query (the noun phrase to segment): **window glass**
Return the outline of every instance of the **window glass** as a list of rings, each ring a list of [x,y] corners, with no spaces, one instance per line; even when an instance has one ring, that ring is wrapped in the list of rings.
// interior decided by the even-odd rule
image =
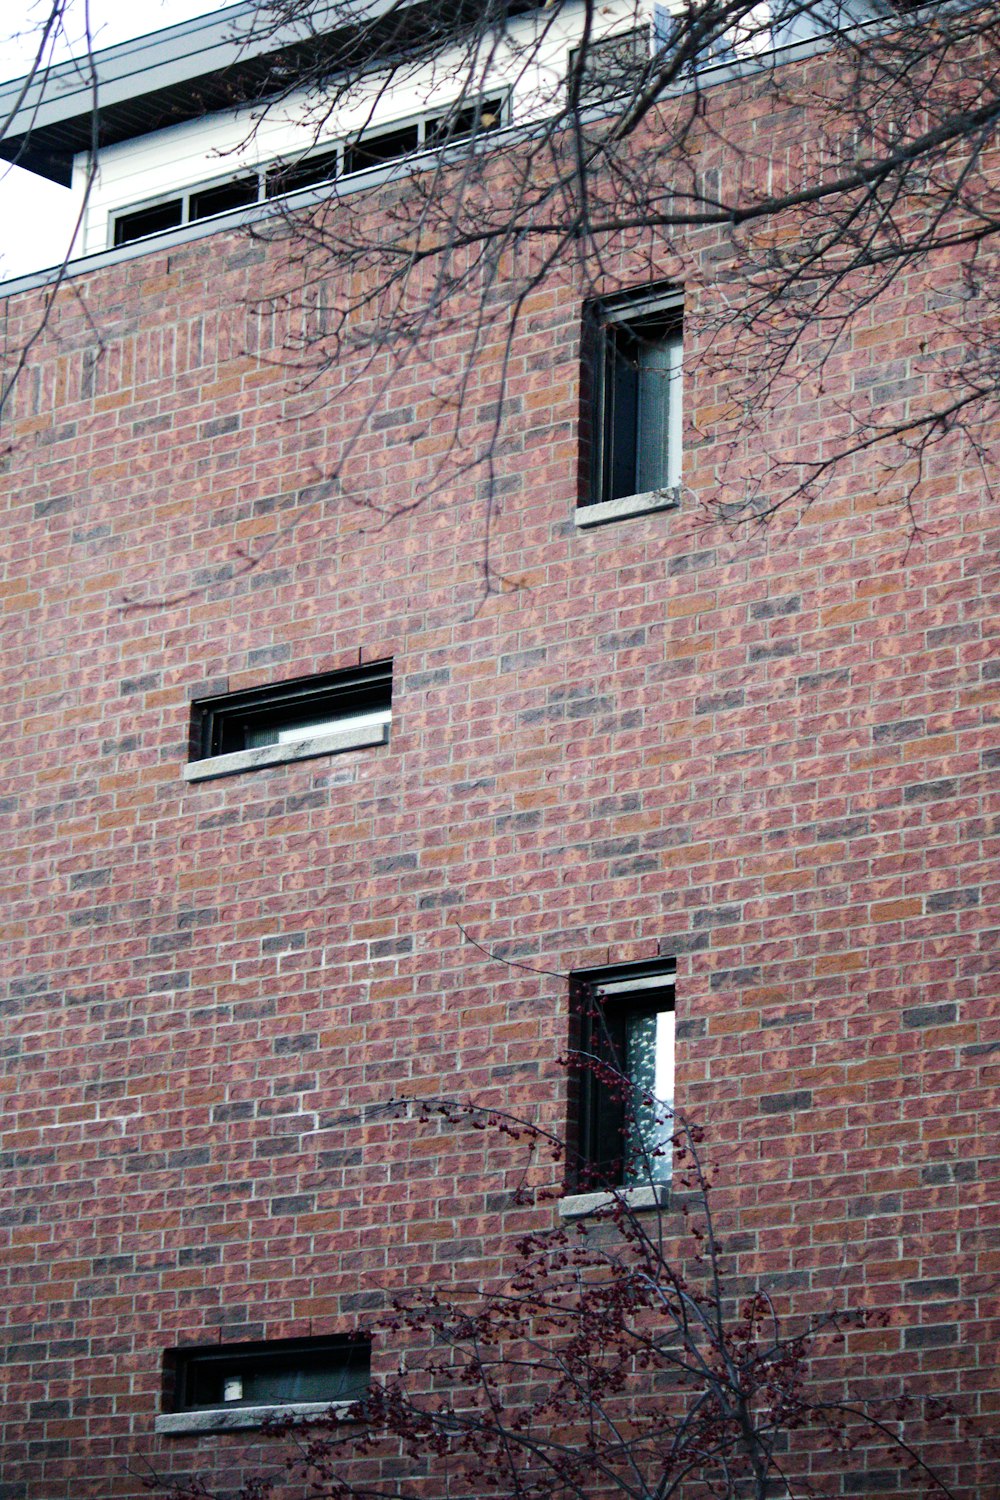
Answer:
[[[355,1401],[364,1395],[370,1375],[370,1346],[365,1339],[330,1339],[279,1340],[269,1343],[183,1348],[167,1351],[166,1361],[169,1382],[173,1390],[172,1410],[181,1412],[240,1406],[277,1406],[298,1402]]]
[[[114,224],[114,242],[116,247],[178,226],[182,223],[183,209],[183,200],[179,198],[117,217]]]
[[[682,399],[682,338],[679,309],[644,314],[641,302],[633,313],[631,308],[598,312],[597,348],[593,350],[594,376],[594,408],[591,421],[593,452],[591,500],[603,501],[677,488],[681,475]]]
[[[189,202],[189,220],[197,220],[255,203],[259,196],[259,179],[254,175],[238,179],[192,193]]]
[[[637,404],[635,444],[635,493],[676,486],[680,478],[679,428],[680,404],[681,342],[679,331],[673,331],[653,340],[640,339],[636,350],[637,372]]]
[[[626,1015],[624,1071],[631,1085],[631,1116],[628,1121],[627,1146],[623,1176],[627,1185],[669,1181],[671,1173],[671,1139],[673,1132],[674,1015],[672,1010],[659,1012],[631,1011]]]
[[[579,1072],[576,1105],[579,1129],[579,1159],[575,1186],[583,1188],[605,1185],[638,1186],[670,1182],[672,1160],[675,1036],[673,969],[659,962],[591,971],[573,976],[573,991],[579,1042]]]
[[[570,78],[578,78],[579,100],[585,106],[605,103],[636,91],[649,69],[650,53],[650,32],[645,26],[628,32],[590,40],[585,52],[575,48],[570,55]]]
[[[266,724],[256,728],[248,728],[245,737],[245,744],[248,749],[273,744],[295,743],[324,735],[391,722],[391,708],[373,708],[367,712],[334,717],[311,718],[300,721],[293,721],[280,726]]]
[[[336,178],[340,169],[340,152],[335,149],[306,157],[299,161],[273,167],[268,171],[266,190],[268,197],[289,193]]]
[[[192,752],[186,778],[198,780],[294,758],[290,754],[234,761],[240,752],[300,744],[302,757],[384,743],[388,738],[392,697],[392,663],[386,661],[318,676],[301,678],[197,701],[192,705]]]
[[[449,142],[465,139],[474,134],[499,128],[502,122],[502,100],[494,99],[453,110],[443,116],[427,120],[424,130],[424,147],[429,148],[441,146]]]
[[[368,136],[348,146],[345,151],[344,171],[345,175],[365,170],[371,167],[383,164],[415,152],[419,147],[418,126],[414,124],[403,128]]]

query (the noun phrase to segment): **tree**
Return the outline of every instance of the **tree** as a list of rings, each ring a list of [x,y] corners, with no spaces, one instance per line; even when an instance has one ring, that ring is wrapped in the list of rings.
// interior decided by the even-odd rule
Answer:
[[[1000,104],[1000,17],[990,4],[915,5],[911,0],[689,0],[677,6],[630,0],[611,6],[592,0],[494,0],[429,7],[411,0],[259,0],[237,24],[275,41],[274,66],[258,97],[244,99],[258,122],[291,101],[309,117],[317,144],[344,131],[353,141],[375,122],[387,95],[443,104],[424,143],[443,149],[377,195],[331,192],[305,210],[283,206],[250,232],[282,243],[284,272],[262,292],[261,311],[286,328],[279,354],[315,392],[339,401],[375,386],[383,399],[404,366],[421,366],[434,383],[443,440],[433,490],[475,472],[492,506],[512,354],[519,330],[544,287],[567,287],[598,322],[607,297],[644,279],[684,287],[688,366],[714,382],[710,441],[727,460],[695,485],[696,498],[730,520],[768,517],[785,504],[795,512],[831,480],[844,485],[871,449],[883,494],[912,507],[937,471],[972,464],[991,482],[1000,364],[990,331],[996,308],[996,128]],[[894,348],[868,380],[845,381],[839,356],[853,337],[869,338],[881,319],[895,328]],[[790,431],[779,452],[761,440],[768,414],[787,411],[803,396],[822,402],[822,431]],[[501,366],[489,432],[470,432],[467,399],[488,349]],[[360,397],[353,434],[325,476],[357,497],[350,461],[377,399]],[[27,88],[42,80],[65,0],[50,0]],[[453,372],[436,369],[427,348],[430,330],[461,334],[462,352]],[[346,352],[364,355],[349,392],[334,378]],[[376,164],[386,147],[351,146],[353,167]],[[507,126],[504,100],[516,89],[518,116]],[[910,332],[907,319],[919,303],[921,328]],[[390,501],[389,514],[427,497]],[[27,355],[17,350],[8,390]],[[95,149],[101,100],[95,81]],[[288,162],[288,187],[301,180]]]
[[[712,502],[727,518],[767,517],[782,505],[807,503],[831,476],[847,476],[871,449],[886,493],[911,507],[936,465],[978,464],[989,483],[1000,389],[1000,361],[989,329],[996,313],[995,238],[1000,221],[994,136],[1000,109],[1000,17],[991,5],[916,6],[904,0],[702,0],[672,12],[642,3],[610,11],[592,0],[551,0],[541,9],[513,0],[427,10],[399,0],[360,13],[353,0],[265,0],[256,11],[257,27],[303,26],[314,42],[270,80],[277,93],[264,112],[305,92],[318,142],[350,115],[354,133],[373,121],[388,93],[454,101],[434,126],[444,153],[380,195],[334,193],[305,211],[285,208],[254,232],[284,247],[283,287],[268,303],[296,321],[283,354],[314,390],[323,391],[347,352],[367,354],[359,384],[374,372],[383,393],[406,364],[424,362],[428,332],[460,332],[464,350],[455,375],[430,371],[452,434],[437,483],[478,469],[491,493],[513,345],[542,288],[568,285],[599,321],[604,299],[641,279],[685,288],[685,349],[716,386],[711,438],[729,457],[712,486]],[[895,325],[895,349],[868,382],[845,383],[839,355],[854,336],[869,337],[881,319]],[[765,419],[804,391],[822,403],[823,432],[791,432],[780,452],[758,443]],[[487,346],[502,368],[490,433],[473,439],[463,425],[468,394]],[[519,87],[520,120],[498,134],[505,86]],[[350,493],[350,446],[330,472]],[[561,68],[567,33],[578,36],[567,77]],[[905,320],[919,304],[922,328],[910,337]]]
[[[724,1178],[707,1164],[702,1130],[672,1119],[674,1168],[669,1207],[639,1209],[628,1190],[612,1187],[587,1219],[547,1228],[533,1210],[551,1206],[572,1156],[562,1141],[528,1121],[472,1102],[393,1100],[367,1117],[408,1127],[486,1134],[505,1163],[505,1185],[534,1221],[517,1240],[507,1274],[489,1287],[438,1281],[419,1294],[399,1296],[370,1329],[398,1360],[397,1373],[374,1381],[367,1397],[349,1410],[305,1423],[279,1418],[269,1427],[278,1455],[273,1466],[243,1484],[238,1500],[407,1500],[474,1495],[490,1500],[554,1500],[617,1497],[621,1500],[733,1500],[870,1494],[873,1487],[947,1500],[993,1493],[998,1457],[964,1417],[898,1370],[880,1385],[864,1374],[861,1353],[890,1319],[890,1310],[854,1303],[843,1286],[824,1309],[794,1313],[786,1293],[733,1275]],[[598,1057],[572,1059],[627,1100],[626,1134],[634,1139],[640,1113],[659,1106]],[[188,1500],[218,1495],[200,1479],[178,1485],[149,1472],[149,1488]]]

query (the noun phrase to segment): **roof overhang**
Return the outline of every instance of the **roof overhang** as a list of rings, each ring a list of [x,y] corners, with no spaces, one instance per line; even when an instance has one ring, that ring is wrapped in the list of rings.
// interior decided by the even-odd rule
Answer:
[[[65,186],[71,183],[73,158],[78,153],[118,143],[221,110],[252,106],[278,91],[303,66],[314,77],[318,66],[333,72],[351,34],[393,11],[398,16],[401,0],[358,0],[348,8],[342,0],[329,0],[313,8],[308,22],[278,28],[260,25],[258,0],[243,0],[227,8],[46,69],[37,78],[0,85],[0,120],[9,119],[0,146],[0,158]],[[425,8],[425,0],[402,0],[415,16]]]

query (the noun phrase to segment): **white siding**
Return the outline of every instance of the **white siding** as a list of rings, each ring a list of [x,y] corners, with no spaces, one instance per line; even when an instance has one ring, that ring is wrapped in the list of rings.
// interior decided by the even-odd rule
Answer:
[[[377,77],[335,116],[316,124],[318,112],[304,95],[256,118],[250,111],[219,113],[102,149],[77,252],[87,254],[106,249],[113,241],[113,216],[123,210],[173,196],[190,186],[238,174],[241,168],[299,154],[367,127],[387,125],[451,103],[466,82],[447,55],[384,90]],[[579,39],[584,9],[580,5],[548,18],[543,10],[517,23],[510,43],[500,43],[483,67],[483,77],[475,81],[474,92],[510,89],[512,120],[517,124],[547,114],[563,95],[569,52]],[[642,3],[637,13],[635,0],[614,0],[600,12],[603,35],[646,22],[650,10]],[[75,162],[75,181],[82,188],[86,157]]]

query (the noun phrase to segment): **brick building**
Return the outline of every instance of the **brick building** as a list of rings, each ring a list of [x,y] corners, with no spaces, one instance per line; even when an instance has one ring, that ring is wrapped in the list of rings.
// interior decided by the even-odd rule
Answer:
[[[364,1384],[366,1349],[349,1339],[398,1287],[495,1273],[525,1216],[490,1169],[488,1144],[378,1112],[399,1097],[477,1098],[567,1129],[570,976],[584,972],[612,1014],[654,1014],[676,1044],[676,1100],[722,1155],[740,1269],[814,1306],[840,1286],[890,1312],[889,1326],[856,1347],[867,1376],[904,1369],[989,1422],[997,1407],[997,876],[997,511],[979,467],[954,444],[934,475],[917,539],[874,457],[856,459],[795,525],[734,532],[705,511],[720,461],[712,426],[723,397],[698,344],[698,299],[638,248],[614,287],[649,291],[605,308],[606,408],[617,354],[638,325],[667,379],[634,397],[659,428],[670,465],[644,477],[617,420],[580,393],[583,307],[568,270],[535,292],[513,344],[502,431],[502,486],[488,515],[478,471],[438,486],[434,393],[419,363],[373,393],[359,440],[343,455],[362,401],[345,363],[316,398],[282,367],[279,319],[263,333],[258,303],[281,249],[246,239],[241,219],[267,210],[267,163],[288,148],[285,136],[259,148],[253,190],[209,164],[215,138],[189,99],[232,66],[215,17],[106,54],[120,88],[84,248],[16,387],[5,422],[2,563],[7,724],[3,840],[3,1500],[99,1500],[142,1493],[139,1467],[231,1477],[255,1462],[259,1406],[325,1403]],[[827,391],[767,416],[764,443],[808,446],[847,390],[915,359],[931,282],[916,269],[858,326]],[[35,131],[37,170],[80,172],[79,103],[62,101]],[[49,281],[41,275],[3,289],[7,352],[37,328]],[[493,420],[506,332],[498,325],[475,370],[468,422],[482,434]],[[600,489],[580,496],[579,442],[588,421],[606,448]],[[389,122],[411,152],[430,142],[434,113],[407,105]],[[376,155],[357,179],[378,212],[381,174]],[[427,492],[425,503],[387,518],[378,507]],[[734,130],[755,106],[733,86]],[[392,1369],[393,1350],[374,1343],[372,1370]],[[710,265],[718,233],[696,247]]]

